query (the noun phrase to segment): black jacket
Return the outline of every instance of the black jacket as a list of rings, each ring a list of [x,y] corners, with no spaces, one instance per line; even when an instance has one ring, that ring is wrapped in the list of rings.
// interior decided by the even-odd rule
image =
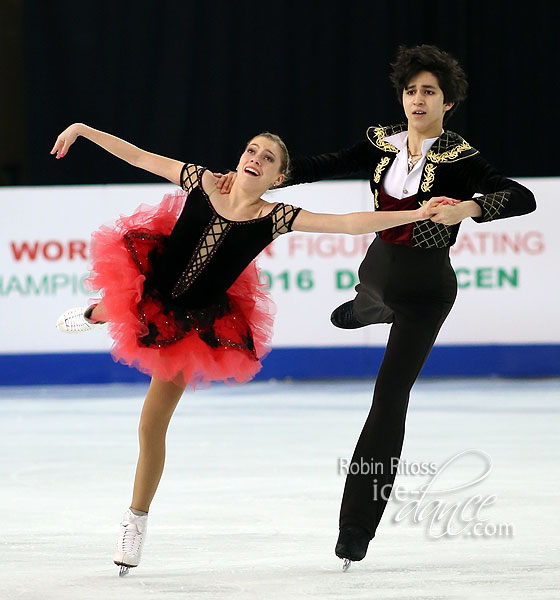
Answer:
[[[446,130],[435,142],[427,154],[421,177],[417,198],[420,205],[434,196],[446,196],[463,200],[474,200],[482,208],[482,216],[473,220],[483,222],[526,214],[535,210],[536,204],[532,192],[518,183],[504,177],[458,134]],[[337,177],[343,177],[366,171],[369,175],[375,208],[379,208],[377,200],[383,178],[400,150],[384,139],[408,129],[406,123],[386,127],[380,126],[368,128],[365,139],[352,147],[338,152],[310,157],[294,159],[288,185],[304,183]],[[411,243],[412,247],[431,248],[440,248],[454,245],[460,225],[448,226],[425,220],[415,223]],[[474,193],[484,194],[473,199]]]

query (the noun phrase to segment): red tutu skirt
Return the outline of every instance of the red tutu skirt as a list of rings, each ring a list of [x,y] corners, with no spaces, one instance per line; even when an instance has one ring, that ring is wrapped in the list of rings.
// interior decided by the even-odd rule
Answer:
[[[250,264],[227,291],[227,304],[187,314],[187,321],[193,325],[185,327],[184,314],[179,322],[165,309],[158,298],[145,292],[144,285],[150,268],[148,253],[155,247],[163,245],[171,232],[183,208],[186,196],[183,190],[165,196],[158,206],[140,205],[131,216],[122,216],[113,224],[103,226],[92,235],[91,247],[92,271],[85,283],[89,290],[101,291],[109,332],[113,340],[111,354],[116,361],[132,366],[145,373],[169,381],[179,378],[188,386],[207,385],[212,381],[247,382],[262,368],[261,360],[269,352],[275,309],[273,300],[260,283],[256,261]],[[150,338],[150,324],[157,324],[158,337],[147,344],[146,340]]]

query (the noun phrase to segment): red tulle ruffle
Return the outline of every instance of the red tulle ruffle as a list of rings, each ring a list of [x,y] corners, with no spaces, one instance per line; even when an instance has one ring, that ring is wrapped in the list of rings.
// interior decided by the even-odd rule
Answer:
[[[143,233],[145,256],[151,245],[162,244],[171,232],[183,208],[186,195],[180,190],[166,195],[158,206],[140,205],[131,216],[121,216],[114,224],[103,226],[92,235],[91,249],[92,271],[86,283],[89,290],[101,290],[110,335],[114,340],[111,351],[113,359],[165,380],[173,380],[180,376],[187,385],[193,387],[214,381],[247,382],[261,369],[261,359],[269,352],[275,309],[273,300],[260,283],[256,261],[250,264],[227,291],[229,306],[225,314],[219,313],[213,324],[213,331],[226,344],[213,347],[203,340],[194,328],[174,343],[158,347],[144,346],[139,340],[149,332],[139,315],[139,304],[150,320],[157,320],[158,326],[174,328],[175,324],[169,321],[170,316],[163,313],[157,301],[144,295],[145,276],[133,259],[124,235],[134,232]],[[252,338],[252,352],[236,347],[247,330]]]

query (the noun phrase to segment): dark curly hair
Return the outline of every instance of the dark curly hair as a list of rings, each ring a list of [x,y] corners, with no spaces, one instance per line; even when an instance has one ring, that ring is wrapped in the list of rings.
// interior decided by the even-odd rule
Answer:
[[[395,62],[391,63],[392,69],[390,79],[397,93],[398,100],[402,105],[402,93],[411,80],[419,73],[423,71],[429,72],[436,76],[444,96],[444,102],[454,102],[453,107],[445,113],[444,122],[455,111],[459,103],[466,98],[468,84],[466,75],[456,59],[446,52],[435,46],[426,44],[408,48],[404,46],[399,47]]]

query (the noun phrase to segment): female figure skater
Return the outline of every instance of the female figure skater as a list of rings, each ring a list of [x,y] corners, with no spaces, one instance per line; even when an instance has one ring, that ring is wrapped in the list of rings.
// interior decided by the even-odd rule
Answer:
[[[61,159],[80,135],[131,164],[168,179],[183,189],[165,196],[159,207],[140,207],[131,217],[121,217],[113,227],[103,227],[93,234],[91,250],[93,268],[89,287],[102,291],[103,300],[91,306],[67,310],[58,320],[59,329],[68,333],[82,332],[107,321],[113,341],[112,357],[153,375],[139,423],[140,450],[131,505],[123,517],[114,561],[124,574],[139,564],[149,508],[162,475],[165,455],[165,436],[171,416],[186,386],[223,380],[249,381],[259,369],[271,337],[272,317],[271,300],[260,288],[254,258],[276,237],[291,230],[359,234],[407,224],[431,216],[438,204],[451,199],[438,198],[407,211],[337,215],[311,213],[283,203],[268,203],[260,195],[283,182],[289,169],[289,155],[280,137],[266,132],[251,139],[239,160],[237,178],[229,194],[222,195],[217,187],[218,178],[203,167],[152,154],[116,137],[77,122],[60,134],[50,153]]]
[[[364,140],[339,152],[294,160],[288,186],[368,171],[375,208],[379,211],[412,210],[432,196],[446,195],[463,201],[459,203],[440,203],[431,219],[396,227],[380,232],[373,241],[360,267],[356,298],[339,306],[332,314],[331,321],[336,327],[350,329],[377,323],[392,323],[383,360],[377,375],[372,406],[354,452],[342,499],[336,555],[345,560],[344,567],[365,557],[370,540],[374,537],[391,491],[404,438],[405,421],[410,391],[433,346],[438,333],[454,302],[457,289],[456,278],[449,259],[449,248],[456,240],[460,222],[469,216],[479,223],[529,213],[536,208],[533,194],[523,186],[502,176],[480,156],[479,152],[457,134],[443,129],[444,122],[466,96],[467,82],[465,74],[455,59],[435,46],[424,45],[412,48],[400,47],[390,78],[408,122],[396,125],[369,127]],[[372,474],[359,473],[359,464],[381,464],[383,468]],[[236,175],[228,174],[217,185],[226,193]]]

